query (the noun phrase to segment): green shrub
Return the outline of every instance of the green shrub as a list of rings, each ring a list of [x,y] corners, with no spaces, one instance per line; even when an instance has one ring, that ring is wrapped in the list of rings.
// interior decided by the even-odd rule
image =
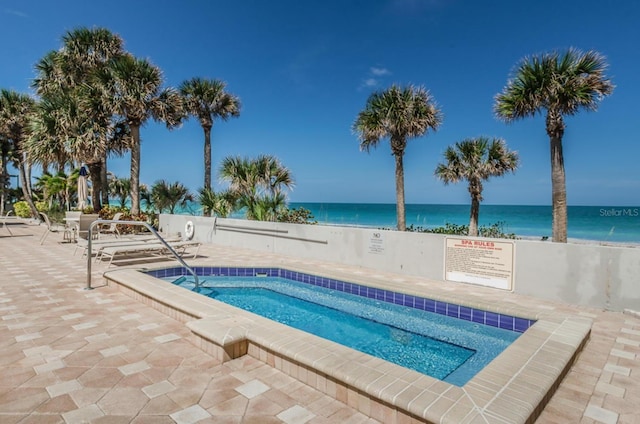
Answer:
[[[301,224],[318,224],[311,211],[302,207],[292,209],[288,209],[288,208],[278,212],[277,221],[279,222],[283,222]]]
[[[444,226],[432,228],[417,227],[410,225],[407,229],[407,231],[451,235],[460,235],[464,236],[468,235],[469,225],[460,225],[446,222]],[[518,237],[513,233],[504,233],[505,222],[501,221],[488,225],[489,226],[483,225],[479,226],[478,231],[480,237],[495,238],[515,239]]]
[[[130,211],[127,207],[123,208],[116,206],[105,205],[100,211],[99,214],[100,219],[108,220],[113,219],[114,215],[119,212],[123,212],[123,216],[130,216]],[[94,212],[89,212],[92,213]]]
[[[43,212],[45,213],[49,211],[49,206],[48,202],[44,201],[36,201],[35,204],[36,208],[39,212]]]
[[[26,201],[20,201],[13,204],[13,208],[15,213],[17,217],[27,218],[31,217],[31,211]]]
[[[420,226],[416,227],[412,225],[408,226],[406,231],[414,232],[418,232],[438,234],[455,235],[468,235],[468,225],[461,225],[450,223],[445,223],[445,225],[443,226],[431,228],[425,228]]]
[[[478,231],[481,237],[493,238],[497,238],[516,239],[516,235],[513,233],[504,233],[505,222],[500,221],[495,223],[488,226],[480,226]]]

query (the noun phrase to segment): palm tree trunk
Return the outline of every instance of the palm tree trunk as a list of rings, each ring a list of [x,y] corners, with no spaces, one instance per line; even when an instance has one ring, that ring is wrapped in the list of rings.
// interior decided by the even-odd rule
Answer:
[[[554,136],[550,137],[551,157],[552,200],[552,240],[556,242],[567,243],[567,213],[566,184],[562,145],[562,138],[558,136]]]
[[[36,219],[40,219],[39,213],[33,201],[28,189],[27,180],[27,174],[25,169],[25,165],[21,160],[18,165],[19,171],[19,177],[21,181],[21,186],[24,198],[28,205],[30,209],[32,217]]]
[[[95,213],[99,213],[102,208],[100,195],[101,189],[101,162],[95,162],[93,163],[87,163],[87,165],[92,184],[91,191],[91,200],[94,212]]]
[[[482,180],[476,177],[472,177],[468,180],[469,182],[468,190],[471,197],[470,224],[469,225],[468,235],[470,236],[477,237],[479,234],[478,227],[479,213],[480,203],[482,200],[482,193],[483,189]]]
[[[107,154],[106,151],[101,159],[101,173],[100,177],[101,185],[101,199],[103,205],[109,205],[109,193],[108,189],[107,166]]]
[[[397,220],[397,229],[400,231],[406,231],[405,205],[404,182],[403,155],[399,154],[394,154],[395,158],[396,166],[395,170],[396,188],[396,198]]]
[[[211,142],[210,138],[211,132],[211,126],[203,126],[204,132],[204,174],[204,189],[211,191],[211,158]],[[204,216],[211,216],[211,212],[208,209],[204,211]]]
[[[10,185],[8,170],[8,147],[7,143],[0,142],[1,146],[0,160],[2,164],[0,179],[1,184],[0,187],[0,216],[5,216],[5,205],[7,202],[8,192],[8,188]]]
[[[131,150],[131,174],[130,178],[131,182],[131,215],[135,216],[140,214],[140,192],[139,187],[140,183],[139,179],[140,173],[140,125],[130,123],[131,134],[133,139]]]
[[[24,187],[26,187],[30,199],[33,196],[31,182],[31,165],[27,158],[26,153],[22,153],[22,157],[23,161],[22,160],[23,167],[25,174]]]
[[[471,194],[471,202],[470,219],[468,235],[470,236],[477,237],[478,235],[478,223],[480,203],[480,196],[476,194]]]

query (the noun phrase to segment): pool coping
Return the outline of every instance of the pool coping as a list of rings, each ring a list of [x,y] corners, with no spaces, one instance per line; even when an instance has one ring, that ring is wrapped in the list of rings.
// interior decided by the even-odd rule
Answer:
[[[222,361],[248,354],[337,399],[373,418],[386,423],[417,422],[472,423],[478,422],[519,423],[533,422],[540,413],[588,339],[592,322],[589,318],[570,316],[550,311],[534,311],[519,305],[500,305],[469,296],[455,295],[445,290],[426,293],[418,287],[407,287],[406,283],[380,280],[369,276],[365,280],[357,276],[311,269],[301,265],[277,264],[262,267],[281,268],[400,292],[487,311],[536,320],[534,324],[494,360],[461,388],[396,365],[197,294],[140,272],[174,267],[160,264],[156,267],[120,269],[104,272],[104,278],[116,284],[125,293],[186,324],[193,334],[197,345]],[[207,261],[206,266],[228,266]],[[240,268],[238,263],[227,267]]]

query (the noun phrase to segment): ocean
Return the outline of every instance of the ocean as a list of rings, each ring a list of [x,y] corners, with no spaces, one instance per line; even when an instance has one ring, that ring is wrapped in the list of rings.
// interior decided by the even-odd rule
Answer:
[[[640,243],[640,207],[592,206],[568,206],[568,238],[576,239],[618,243]],[[319,224],[345,225],[384,228],[396,228],[396,204],[334,203],[292,203],[289,208],[303,207],[310,210]],[[519,236],[529,238],[551,237],[552,225],[551,206],[491,205],[480,205],[479,225],[489,225],[501,222],[505,233],[514,233]],[[463,205],[406,204],[406,224],[418,227],[431,228],[443,226],[447,223],[468,225],[470,205]]]

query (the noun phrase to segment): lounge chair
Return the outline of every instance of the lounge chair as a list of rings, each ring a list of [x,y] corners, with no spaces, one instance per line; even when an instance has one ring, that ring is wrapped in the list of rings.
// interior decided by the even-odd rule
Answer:
[[[8,211],[4,216],[2,222],[2,224],[7,231],[9,232],[10,236],[14,236],[13,235],[7,223],[10,221],[15,221],[17,220],[17,216],[9,216],[14,212],[12,211]]]
[[[106,247],[140,244],[148,242],[151,243],[159,242],[156,236],[146,233],[148,234],[119,236],[119,238],[112,238],[92,240],[92,255],[96,255],[96,259],[97,261],[102,249]],[[75,255],[78,249],[83,248],[83,257],[87,254],[88,246],[88,239],[79,239],[73,254]],[[180,241],[179,236],[166,236],[163,237],[165,241],[170,242]]]
[[[47,214],[40,212],[42,218],[47,227],[46,231],[43,234],[40,239],[40,245],[44,244],[44,242],[50,233],[56,233],[63,232],[63,240],[67,240],[72,241],[72,235],[70,229],[63,225],[56,223],[52,223]]]
[[[128,245],[112,246],[105,246],[100,250],[99,259],[102,260],[106,257],[110,258],[108,266],[111,266],[115,257],[119,255],[135,255],[136,258],[154,256],[165,256],[169,253],[167,248],[163,243],[148,242],[146,243],[141,243]],[[201,243],[196,241],[184,241],[180,241],[168,242],[169,246],[182,256],[186,253],[186,249],[190,247],[196,247],[193,257],[196,259]]]

